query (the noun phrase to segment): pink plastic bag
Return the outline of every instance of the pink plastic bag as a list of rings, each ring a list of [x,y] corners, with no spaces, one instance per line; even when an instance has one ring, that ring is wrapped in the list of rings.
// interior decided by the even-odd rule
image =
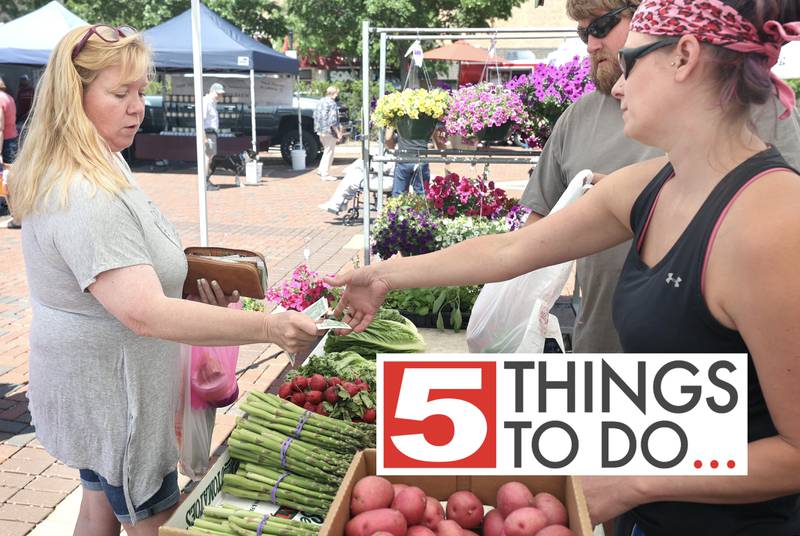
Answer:
[[[209,407],[223,407],[235,402],[238,396],[238,387],[235,373],[239,350],[239,346],[219,347],[209,347],[191,346],[191,373],[190,377],[191,391],[191,404],[193,409],[201,409]]]

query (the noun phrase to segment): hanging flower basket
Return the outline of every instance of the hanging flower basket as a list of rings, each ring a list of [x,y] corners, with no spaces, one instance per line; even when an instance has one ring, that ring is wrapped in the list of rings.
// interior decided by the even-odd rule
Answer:
[[[426,114],[419,114],[419,117],[415,119],[408,116],[402,116],[397,119],[397,129],[400,135],[409,140],[416,140],[429,139],[432,135],[436,126],[437,120]]]
[[[524,121],[525,111],[520,96],[515,92],[493,83],[482,83],[478,85],[467,85],[453,92],[452,102],[444,121],[448,134],[467,137],[475,135],[489,127],[498,127],[508,129],[510,123],[520,123]]]
[[[507,137],[512,123],[509,121],[498,126],[488,126],[484,128],[477,133],[478,138],[485,142],[499,142],[505,140]]]

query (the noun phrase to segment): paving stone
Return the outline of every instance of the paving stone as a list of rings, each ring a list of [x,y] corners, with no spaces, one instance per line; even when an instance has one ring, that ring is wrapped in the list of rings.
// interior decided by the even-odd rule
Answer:
[[[26,485],[24,489],[60,493],[68,493],[75,489],[79,484],[79,482],[75,480],[57,477],[50,477],[40,476],[37,477]]]
[[[14,487],[0,486],[0,505],[8,500],[7,499],[19,491],[19,488]]]
[[[6,444],[2,444],[0,447],[0,462],[4,461],[5,459],[9,458],[18,451],[20,447],[14,445]]]
[[[42,449],[38,449],[31,447],[23,447],[10,457],[13,460],[22,460],[45,461],[51,464],[55,463],[56,461],[48,452]]]
[[[74,480],[79,481],[79,473],[77,469],[74,469],[59,463],[56,463],[47,468],[42,474],[42,476],[52,476],[64,478],[69,478]]]
[[[67,496],[68,492],[58,492],[34,490],[26,487],[8,499],[7,503],[28,505],[54,508],[63,498]]]
[[[31,523],[28,523],[17,521],[0,520],[0,533],[4,536],[22,536],[27,534],[35,526]]]
[[[19,447],[23,447],[27,445],[35,439],[35,431],[33,427],[29,426],[20,432],[9,438],[5,441],[5,445],[6,444]]]
[[[13,487],[11,488],[21,489],[35,478],[33,475],[29,475],[18,473],[4,472],[0,472],[0,486]]]
[[[28,413],[28,409],[27,404],[23,403],[18,404],[1,412],[0,413],[0,419],[5,420],[14,421],[18,419],[22,414]]]
[[[43,460],[30,460],[21,458],[15,459],[13,457],[0,464],[0,472],[11,472],[35,475],[40,474],[53,464],[52,459],[51,461]]]
[[[53,509],[45,507],[6,503],[0,507],[0,520],[15,521],[19,521],[36,524],[48,516]]]

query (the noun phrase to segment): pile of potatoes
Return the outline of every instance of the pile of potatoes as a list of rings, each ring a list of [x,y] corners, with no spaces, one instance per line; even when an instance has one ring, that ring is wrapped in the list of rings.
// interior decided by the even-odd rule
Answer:
[[[496,507],[484,516],[484,507],[479,498],[470,491],[458,491],[448,497],[446,511],[438,499],[429,496],[419,487],[392,483],[378,476],[367,476],[358,481],[353,489],[350,505],[351,518],[345,528],[345,536],[463,536],[478,535],[472,530],[479,530],[483,536],[576,536],[567,526],[568,521],[566,508],[556,497],[544,492],[534,496],[526,486],[518,482],[508,482],[498,489]]]

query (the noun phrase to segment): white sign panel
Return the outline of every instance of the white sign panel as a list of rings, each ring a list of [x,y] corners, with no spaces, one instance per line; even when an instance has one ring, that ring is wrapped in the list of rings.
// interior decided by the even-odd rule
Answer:
[[[378,448],[378,474],[463,474],[530,475],[553,474],[592,475],[747,475],[747,354],[537,354],[429,355],[378,355]]]
[[[255,75],[255,101],[257,106],[265,106],[292,105],[293,78],[284,76],[279,77],[268,75]],[[250,103],[250,77],[217,77],[203,76],[203,93],[207,93],[211,85],[216,82],[221,83],[224,87],[226,97],[237,97],[240,102]],[[193,76],[172,76],[173,95],[194,95]]]

